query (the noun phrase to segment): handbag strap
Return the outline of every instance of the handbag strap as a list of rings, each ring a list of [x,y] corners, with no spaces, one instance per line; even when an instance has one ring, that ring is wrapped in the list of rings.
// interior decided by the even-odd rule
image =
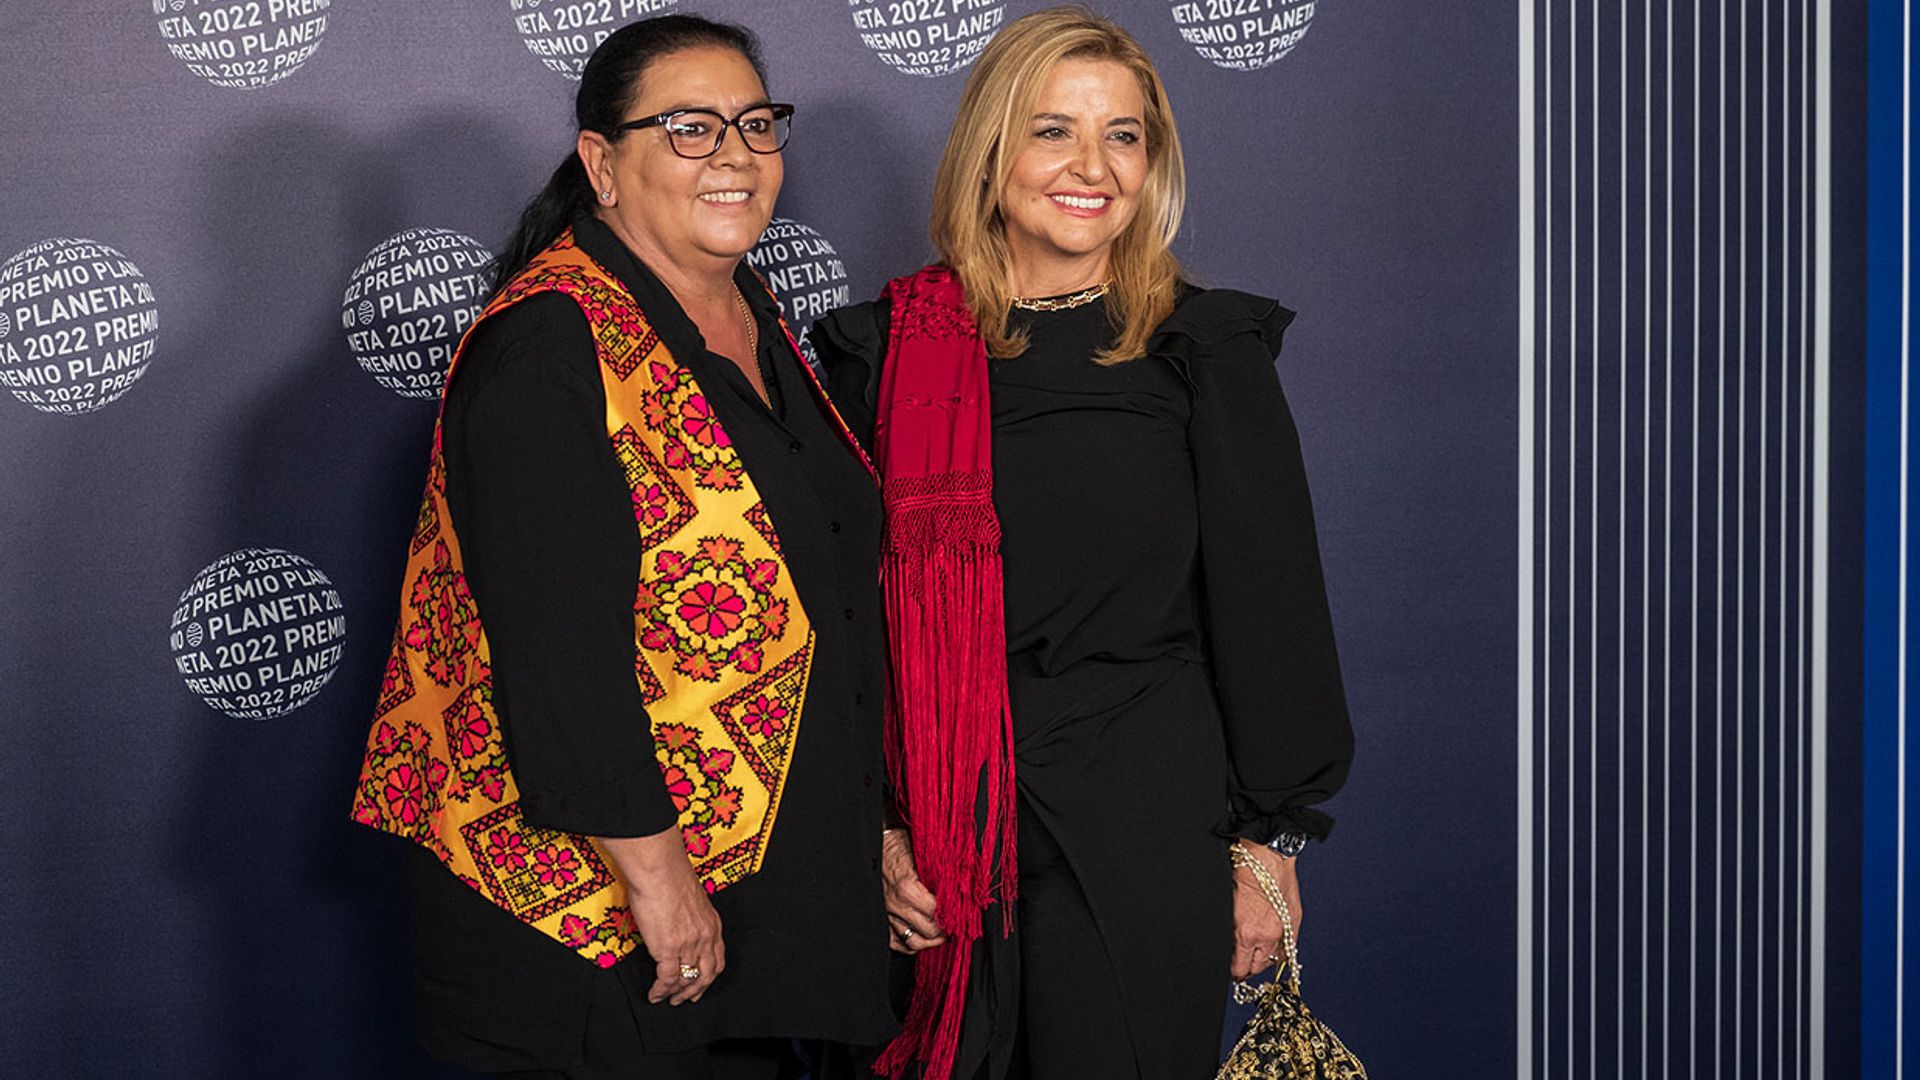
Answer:
[[[1297,942],[1289,907],[1270,871],[1247,848],[1244,840],[1236,840],[1230,850],[1232,865],[1250,870],[1260,888],[1279,916],[1283,927],[1282,940],[1285,952],[1284,963],[1276,966],[1274,978],[1280,980],[1282,966],[1289,969],[1287,978],[1290,988],[1296,996],[1300,994],[1300,974],[1302,965],[1298,955]]]

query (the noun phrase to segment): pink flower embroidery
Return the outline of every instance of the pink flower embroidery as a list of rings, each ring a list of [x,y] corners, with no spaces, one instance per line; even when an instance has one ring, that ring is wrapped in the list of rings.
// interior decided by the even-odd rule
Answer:
[[[690,778],[679,766],[668,764],[663,769],[663,778],[671,799],[677,812],[684,812],[689,804],[693,791],[693,785]]]
[[[477,757],[485,751],[488,737],[491,732],[491,725],[486,716],[477,706],[472,706],[457,729],[456,740],[456,753],[463,758]]]
[[[633,492],[632,499],[636,521],[643,525],[656,524],[665,520],[667,516],[667,497],[663,488],[657,484],[647,484],[642,488]]]
[[[790,713],[783,705],[763,694],[758,696],[746,708],[743,719],[748,730],[763,738],[769,738],[785,730]]]
[[[748,585],[759,593],[765,593],[777,584],[779,573],[779,564],[772,560],[757,560],[752,565],[747,574]]]
[[[576,881],[579,865],[572,851],[547,846],[534,855],[537,863],[536,872],[541,884],[551,886],[570,886]]]
[[[523,836],[512,830],[503,828],[489,832],[486,853],[495,867],[511,870],[522,870],[527,864],[528,849]]]
[[[480,770],[476,779],[477,784],[487,799],[497,802],[504,797],[504,777],[497,767],[489,766]]]
[[[385,788],[386,801],[393,812],[406,824],[414,824],[422,815],[421,798],[423,785],[421,774],[411,764],[401,763],[387,773]]]
[[[724,448],[731,446],[730,440],[713,415],[709,404],[701,394],[689,397],[681,406],[681,428],[701,446]]]
[[[399,733],[389,723],[381,722],[376,729],[374,741],[374,749],[381,756],[390,756],[395,753],[400,743]]]
[[[743,598],[725,583],[701,581],[681,594],[678,614],[695,632],[711,638],[722,638],[740,626],[746,606]]]
[[[670,582],[678,580],[686,575],[691,567],[691,559],[683,553],[669,550],[662,550],[655,556],[655,570],[662,578]]]
[[[699,761],[700,771],[711,779],[720,781],[731,768],[734,760],[733,752],[725,749],[715,748],[704,752]]]
[[[763,655],[758,645],[751,641],[743,641],[730,652],[727,660],[741,671],[750,674],[758,672],[762,665]]]

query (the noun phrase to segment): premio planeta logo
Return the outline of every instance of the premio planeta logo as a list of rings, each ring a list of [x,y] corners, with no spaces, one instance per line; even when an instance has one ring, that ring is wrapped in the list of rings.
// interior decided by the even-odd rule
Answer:
[[[675,5],[678,0],[508,0],[515,27],[529,51],[551,70],[578,80],[589,56],[605,38],[627,23],[664,12]]]
[[[73,415],[95,411],[123,396],[146,371],[156,349],[159,313],[153,289],[136,265],[113,247],[85,239],[52,237],[20,252],[0,266],[0,383],[18,399],[47,413]]]
[[[1259,70],[1276,62],[1293,50],[1303,39],[1316,12],[1316,0],[1183,0],[1172,5],[1172,15],[1182,37],[1202,56],[1221,68],[1246,71]]]
[[[332,0],[153,0],[152,7],[167,50],[193,73],[215,86],[254,89],[273,85],[295,72],[315,54],[327,28]]]
[[[819,363],[807,333],[815,318],[851,302],[847,271],[833,246],[811,227],[789,219],[776,217],[747,257],[750,266],[760,273],[780,302],[785,317],[808,363],[817,368]]]
[[[393,235],[371,249],[351,274],[341,305],[341,322],[356,360],[379,384],[406,398],[438,399],[458,340],[479,316],[487,290],[486,268],[493,255],[482,245],[467,235],[445,228],[415,228]]]
[[[238,719],[269,719],[289,714],[315,697],[338,669],[347,630],[343,602],[328,577],[303,556],[279,549],[244,548],[226,555],[201,571],[180,597],[172,617],[169,643],[176,667],[187,688],[215,710]]]
[[[958,71],[972,64],[1005,20],[1005,4],[1002,0],[848,0],[853,22],[862,42],[887,64],[904,73],[933,78]]]

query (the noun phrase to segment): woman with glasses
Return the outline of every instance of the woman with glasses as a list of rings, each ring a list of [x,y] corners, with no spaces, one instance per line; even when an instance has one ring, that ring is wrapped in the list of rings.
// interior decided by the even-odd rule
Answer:
[[[359,821],[413,839],[410,886],[419,1027],[432,1053],[469,1068],[529,1078],[774,1078],[792,1039],[873,1046],[892,1034],[879,874],[884,654],[877,580],[880,508],[871,470],[794,347],[768,290],[742,262],[774,213],[792,107],[769,100],[755,42],[743,29],[684,15],[636,22],[609,36],[586,64],[576,100],[577,145],[525,212],[498,262],[493,295],[451,366],[421,514],[408,549],[400,617],[353,812]]]
[[[881,300],[830,314],[812,332],[837,400],[870,445],[884,481],[887,545],[882,558],[895,696],[887,721],[896,821],[882,848],[894,948],[918,955],[906,1029],[879,1060],[895,1076],[924,1062],[924,1076],[1202,1080],[1217,1069],[1228,980],[1266,969],[1280,950],[1281,922],[1249,871],[1230,867],[1228,842],[1245,837],[1300,911],[1295,856],[1332,824],[1315,806],[1342,787],[1351,756],[1351,736],[1299,442],[1273,363],[1292,313],[1267,298],[1186,284],[1169,249],[1181,216],[1185,173],[1170,108],[1156,70],[1132,36],[1082,9],[1056,8],[1015,20],[984,50],[969,78],[934,184],[932,235],[942,263],[891,283]]]

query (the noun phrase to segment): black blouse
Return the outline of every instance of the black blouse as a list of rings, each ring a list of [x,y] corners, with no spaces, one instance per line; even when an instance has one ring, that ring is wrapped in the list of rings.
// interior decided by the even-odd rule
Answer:
[[[892,1034],[878,850],[882,821],[884,641],[877,581],[880,516],[875,483],[819,405],[780,329],[775,304],[744,265],[736,278],[759,324],[760,357],[772,404],[763,403],[732,361],[712,353],[670,293],[605,226],[585,217],[574,224],[579,245],[629,289],[676,360],[692,373],[738,451],[780,537],[784,559],[816,636],[812,672],[779,814],[761,872],[714,895],[727,943],[727,969],[700,1002],[676,1007],[644,1003],[653,967],[642,952],[603,972],[496,908],[425,857],[413,873],[421,1023],[429,1048],[476,1069],[551,1066],[579,1045],[588,1000],[607,1001],[623,978],[648,1052],[674,1051],[728,1037],[793,1035],[872,1045]],[[476,332],[447,391],[443,431],[449,505],[493,653],[496,705],[529,822],[587,836],[640,836],[671,827],[677,819],[658,766],[635,677],[633,603],[642,555],[626,483],[607,435],[604,392],[587,321],[569,297],[551,293],[530,298],[486,321]]]
[[[1230,757],[1229,806],[1216,831],[1265,841],[1285,830],[1325,838],[1332,820],[1314,807],[1342,786],[1351,760],[1352,742],[1298,436],[1272,363],[1293,313],[1274,302],[1225,289],[1191,292],[1150,340],[1147,358],[1101,367],[1091,357],[1113,339],[1104,301],[1053,313],[1014,312],[1015,323],[1029,331],[1029,349],[1018,358],[991,361],[994,500],[1001,521],[1010,676],[1049,679],[1084,665],[1173,659],[1210,663]],[[870,436],[889,320],[885,299],[836,312],[816,323],[812,334],[837,404],[862,438]]]

